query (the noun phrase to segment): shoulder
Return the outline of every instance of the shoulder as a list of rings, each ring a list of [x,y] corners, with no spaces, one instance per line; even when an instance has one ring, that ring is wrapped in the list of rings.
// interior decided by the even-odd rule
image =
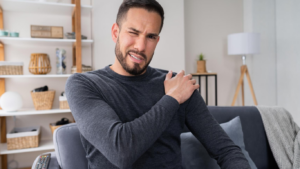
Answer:
[[[162,69],[158,68],[155,68],[151,67],[152,71],[151,69],[152,73],[152,76],[155,77],[165,77],[166,75],[169,71],[169,70]],[[171,73],[173,74],[172,77],[176,76],[177,73],[175,72]]]
[[[107,79],[109,79],[107,72],[103,69],[100,69],[96,70],[84,73],[75,73],[70,76],[67,81],[66,85],[71,85],[75,83],[77,84],[81,84],[92,85],[96,83],[98,83],[102,81],[107,81]]]

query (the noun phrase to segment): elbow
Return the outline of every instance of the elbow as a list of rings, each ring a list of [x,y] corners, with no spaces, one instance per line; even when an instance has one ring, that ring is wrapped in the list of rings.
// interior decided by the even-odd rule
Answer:
[[[118,168],[122,169],[126,169],[130,168],[133,164],[131,157],[130,159],[130,154],[127,153],[129,152],[125,152],[123,153],[119,153],[117,159],[115,160],[115,164]]]

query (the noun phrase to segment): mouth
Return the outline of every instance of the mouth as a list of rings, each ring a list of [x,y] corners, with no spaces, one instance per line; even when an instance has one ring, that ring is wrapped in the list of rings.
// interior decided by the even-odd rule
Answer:
[[[144,58],[134,53],[130,53],[128,54],[133,62],[140,63],[145,60],[144,59]]]

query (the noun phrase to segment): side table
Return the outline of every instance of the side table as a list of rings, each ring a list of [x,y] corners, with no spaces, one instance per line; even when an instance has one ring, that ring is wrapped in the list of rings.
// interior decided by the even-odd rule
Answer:
[[[208,105],[208,76],[214,76],[215,78],[215,104],[217,107],[217,73],[191,73],[192,76],[198,76],[199,84],[200,85],[199,90],[201,96],[201,77],[204,76],[205,76],[206,84],[206,105]]]

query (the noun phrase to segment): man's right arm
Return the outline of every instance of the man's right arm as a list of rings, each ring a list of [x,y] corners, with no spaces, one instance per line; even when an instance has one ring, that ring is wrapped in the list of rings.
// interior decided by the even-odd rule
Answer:
[[[80,133],[113,164],[120,168],[128,168],[154,143],[166,128],[173,117],[179,106],[177,99],[168,95],[164,95],[150,110],[143,115],[130,122],[122,123],[115,111],[108,105],[94,87],[84,75],[80,74],[75,74],[69,78],[66,84],[66,94],[70,108],[75,119]]]

